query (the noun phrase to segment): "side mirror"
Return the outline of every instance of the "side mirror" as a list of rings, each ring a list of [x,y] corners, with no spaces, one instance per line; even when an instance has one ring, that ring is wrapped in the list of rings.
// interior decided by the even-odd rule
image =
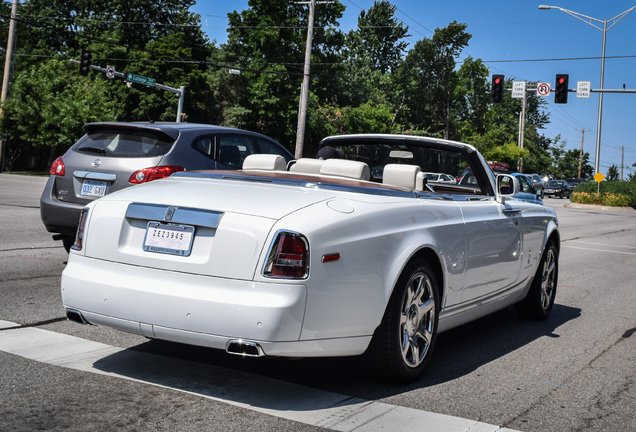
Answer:
[[[543,198],[544,196],[544,190],[542,189],[537,189],[536,192],[536,196],[539,198]]]
[[[513,176],[506,174],[498,174],[496,178],[497,180],[497,195],[501,197],[510,197],[518,193],[520,189],[519,181]]]

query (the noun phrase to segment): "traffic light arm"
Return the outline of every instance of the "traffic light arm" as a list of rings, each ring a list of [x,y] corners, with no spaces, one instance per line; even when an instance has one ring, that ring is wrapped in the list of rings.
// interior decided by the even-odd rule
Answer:
[[[621,93],[636,93],[636,89],[590,89],[589,91],[593,93],[616,93],[614,94]],[[538,88],[532,88],[528,87],[525,92],[536,92]],[[576,93],[577,89],[566,89],[570,93]],[[512,92],[513,89],[507,88],[503,90],[507,92]]]
[[[155,83],[154,87],[155,87],[177,94],[179,98],[176,120],[177,123],[181,122],[181,114],[183,110],[184,97],[185,93],[185,87],[181,86],[179,89],[167,86],[159,83]],[[106,73],[108,69],[93,65],[90,65],[90,69]],[[126,74],[114,71],[114,76],[124,79]],[[70,62],[72,63],[79,64],[82,62],[75,60],[71,59]]]

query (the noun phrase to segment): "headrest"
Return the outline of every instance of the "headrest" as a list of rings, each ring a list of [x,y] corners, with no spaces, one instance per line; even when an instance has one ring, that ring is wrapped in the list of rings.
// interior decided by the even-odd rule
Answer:
[[[388,164],[384,166],[382,183],[402,187],[413,190],[422,190],[423,175],[420,175],[421,169],[418,165],[393,164]]]
[[[286,161],[281,155],[271,154],[251,154],[246,157],[243,163],[242,170],[267,170],[286,171]]]
[[[315,159],[311,158],[299,158],[294,164],[290,166],[289,170],[294,172],[314,174],[319,174],[322,165],[324,160]]]
[[[368,166],[365,162],[339,159],[329,159],[324,161],[320,170],[320,174],[344,177],[348,178],[368,181],[370,178],[370,171]]]

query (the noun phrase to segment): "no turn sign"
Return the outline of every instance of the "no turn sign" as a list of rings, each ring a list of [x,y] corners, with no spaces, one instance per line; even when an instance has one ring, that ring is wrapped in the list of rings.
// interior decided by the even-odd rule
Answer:
[[[550,83],[538,83],[537,88],[537,92],[538,96],[549,96],[550,94],[551,88]]]
[[[115,67],[113,66],[107,66],[106,71],[106,77],[111,79],[115,77]]]

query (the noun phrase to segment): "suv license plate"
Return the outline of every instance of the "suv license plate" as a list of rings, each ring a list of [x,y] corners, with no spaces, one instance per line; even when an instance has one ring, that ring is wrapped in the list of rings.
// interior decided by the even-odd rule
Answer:
[[[81,194],[82,196],[103,197],[106,191],[107,182],[103,181],[88,180],[84,180],[82,185]]]
[[[183,256],[189,256],[190,254],[194,237],[194,227],[189,225],[163,224],[159,222],[149,222],[147,226],[143,247],[143,251]]]

